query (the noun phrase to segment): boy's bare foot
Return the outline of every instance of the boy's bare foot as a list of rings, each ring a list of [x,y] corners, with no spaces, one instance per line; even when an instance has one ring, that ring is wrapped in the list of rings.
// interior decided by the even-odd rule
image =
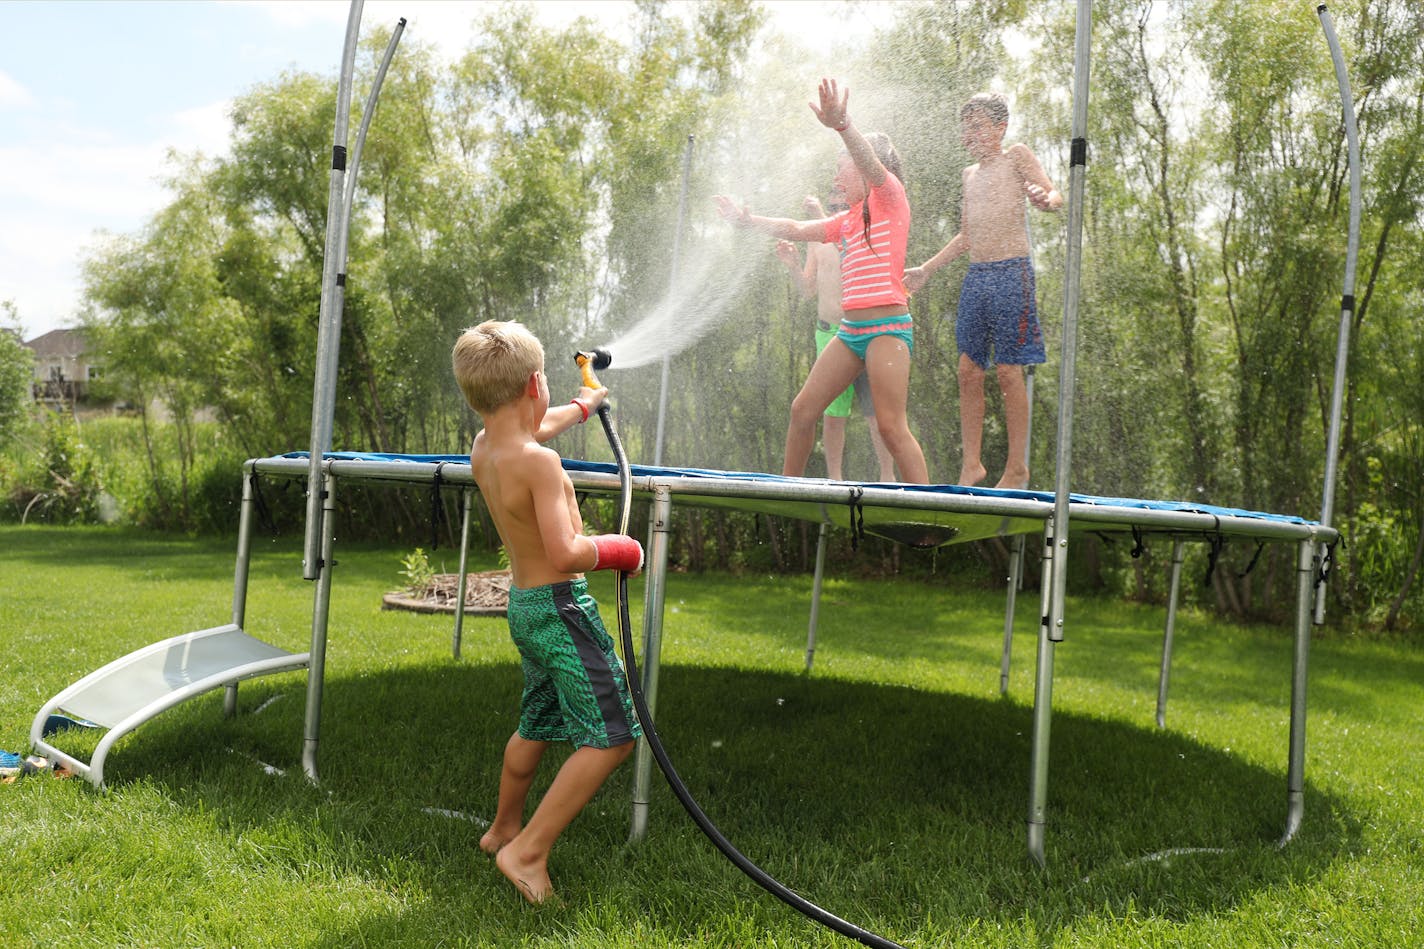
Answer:
[[[999,489],[1006,489],[1023,490],[1027,488],[1029,480],[1029,471],[1025,466],[1011,470],[1006,469],[1002,477],[995,487]]]
[[[554,895],[552,884],[547,872],[546,863],[542,860],[522,861],[516,856],[514,847],[504,847],[495,855],[495,862],[500,871],[511,881],[526,900],[533,904],[538,905],[543,903]]]
[[[481,850],[490,855],[495,854],[519,833],[520,828],[507,829],[492,825],[481,838],[479,844]]]
[[[972,464],[965,463],[961,469],[958,484],[965,486],[974,486],[979,484],[987,475],[987,471],[980,462]]]

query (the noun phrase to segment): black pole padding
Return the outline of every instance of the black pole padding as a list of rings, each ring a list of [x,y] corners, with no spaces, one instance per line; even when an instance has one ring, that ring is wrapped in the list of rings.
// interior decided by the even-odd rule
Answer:
[[[1341,308],[1343,312],[1353,312],[1355,308],[1355,298],[1353,294],[1346,294],[1342,296]]]
[[[1086,165],[1087,161],[1087,143],[1086,138],[1079,137],[1072,140],[1071,144],[1070,163],[1071,166]]]
[[[332,156],[332,169],[337,170],[344,171],[346,167],[347,151],[346,146],[342,145],[334,145]]]

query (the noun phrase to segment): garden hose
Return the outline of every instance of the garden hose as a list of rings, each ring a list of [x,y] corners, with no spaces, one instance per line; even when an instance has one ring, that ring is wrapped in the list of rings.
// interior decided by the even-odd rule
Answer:
[[[627,572],[617,571],[618,623],[629,689],[647,743],[660,769],[676,797],[704,835],[740,870],[763,888],[806,917],[866,946],[876,949],[904,949],[900,944],[848,922],[802,897],[768,874],[733,846],[700,807],[681,779],[661,743],[640,684],[630,624]],[[598,413],[617,463],[620,485],[619,533],[627,534],[632,498],[630,466],[606,404],[599,406]],[[602,388],[592,370],[607,368],[612,358],[604,349],[576,353],[574,359],[582,371],[584,385],[590,388]]]

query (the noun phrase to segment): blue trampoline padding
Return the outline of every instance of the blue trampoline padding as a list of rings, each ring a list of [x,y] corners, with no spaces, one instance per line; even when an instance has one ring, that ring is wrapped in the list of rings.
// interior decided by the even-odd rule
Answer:
[[[1318,522],[1292,515],[1276,514],[1200,503],[1099,496],[1070,493],[1072,503],[1118,508],[1202,514],[1211,516],[1256,519],[1296,525],[1314,525]],[[972,497],[1007,498],[1053,503],[1056,497],[1050,492],[939,484],[928,485],[876,482],[842,482],[863,487],[889,488],[903,491]],[[823,479],[798,478],[768,473],[695,468],[660,467],[632,464],[632,477],[674,477],[694,479],[743,480],[791,484],[808,482],[825,483]],[[335,451],[325,453],[323,457],[336,460],[426,463],[469,464],[468,454],[406,454]],[[617,475],[617,465],[609,463],[562,459],[566,471]],[[310,457],[309,451],[288,452],[280,457],[305,459]]]

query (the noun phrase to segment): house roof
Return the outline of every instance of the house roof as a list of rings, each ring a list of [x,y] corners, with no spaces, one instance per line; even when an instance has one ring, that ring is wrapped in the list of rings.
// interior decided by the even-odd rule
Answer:
[[[37,356],[44,357],[48,356],[75,357],[82,356],[86,350],[86,341],[82,330],[74,329],[56,329],[28,341],[24,345],[31,349]]]

